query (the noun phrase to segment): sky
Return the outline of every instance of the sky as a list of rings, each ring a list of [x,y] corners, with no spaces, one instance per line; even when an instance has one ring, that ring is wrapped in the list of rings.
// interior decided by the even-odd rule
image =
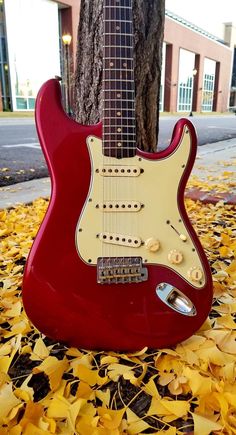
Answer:
[[[234,22],[236,25],[236,0],[226,0],[222,1],[218,0],[166,0],[166,9],[167,9],[188,20],[211,33],[223,39],[224,33],[224,29],[223,22]]]

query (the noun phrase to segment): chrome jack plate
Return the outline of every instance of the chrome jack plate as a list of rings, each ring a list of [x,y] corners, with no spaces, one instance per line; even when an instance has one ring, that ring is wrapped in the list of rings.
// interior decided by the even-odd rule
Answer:
[[[196,309],[194,305],[189,298],[185,295],[179,290],[171,285],[167,283],[160,283],[156,288],[156,293],[159,298],[172,309],[181,314],[188,316],[195,316],[197,313]]]

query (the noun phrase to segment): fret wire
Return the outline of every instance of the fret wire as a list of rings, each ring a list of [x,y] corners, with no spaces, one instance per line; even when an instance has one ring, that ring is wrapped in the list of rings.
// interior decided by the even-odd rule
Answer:
[[[103,92],[134,92],[134,89],[125,90],[123,89],[103,89]]]
[[[112,59],[124,61],[125,60],[133,61],[133,59],[130,55],[130,57],[122,57],[124,56],[120,57],[121,56],[116,57],[108,56],[104,56],[104,60],[108,60]]]
[[[110,19],[104,18],[104,23],[116,22],[117,23],[128,23],[132,24],[132,21],[128,20],[112,19]]]
[[[126,46],[120,44],[118,45],[109,45],[105,44],[104,46],[103,44],[103,48],[120,48],[124,49],[122,48],[126,49],[129,48],[127,49],[132,49],[134,48],[130,45]]]
[[[132,99],[114,99],[108,98],[110,99],[103,99],[104,102],[109,101],[115,101],[120,103],[121,102],[134,102],[134,100]]]
[[[110,72],[115,71],[127,72],[131,72],[135,71],[133,69],[119,68],[121,69],[117,68],[112,68],[112,66],[109,70],[109,68],[105,68],[102,70],[107,71],[112,71]]]
[[[120,11],[121,7],[123,9],[130,9],[128,10],[132,11],[132,6],[128,6],[116,5],[112,5],[112,9],[119,9]],[[102,6],[106,9],[107,8],[109,8],[110,10],[111,6],[107,6],[106,5]]]
[[[121,36],[129,36],[133,37],[133,34],[131,33],[110,33],[106,32],[104,36],[110,35]]]
[[[124,79],[120,78],[118,79],[104,79],[101,81],[106,82],[111,82],[109,81],[114,82],[120,81],[121,83],[122,81],[127,82],[132,82],[133,84],[133,80],[128,79]]]

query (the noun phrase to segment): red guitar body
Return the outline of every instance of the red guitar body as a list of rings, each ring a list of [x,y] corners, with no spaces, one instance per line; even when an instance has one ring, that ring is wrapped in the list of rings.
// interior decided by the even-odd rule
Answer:
[[[25,271],[23,285],[23,301],[26,312],[36,327],[47,336],[76,347],[94,349],[135,350],[148,346],[153,348],[173,345],[187,338],[199,328],[207,317],[212,302],[212,287],[210,270],[202,248],[189,221],[184,205],[184,189],[193,165],[196,152],[196,136],[191,123],[187,120],[181,120],[176,124],[172,142],[166,151],[150,154],[137,150],[138,157],[160,164],[174,154],[180,143],[184,128],[188,127],[192,138],[188,158],[178,188],[177,200],[179,213],[193,242],[201,262],[205,281],[201,289],[197,288],[170,267],[160,264],[146,264],[148,280],[134,284],[102,284],[97,281],[97,266],[87,264],[79,254],[75,241],[76,228],[87,199],[91,181],[91,160],[86,140],[90,135],[102,139],[102,123],[91,126],[80,125],[68,117],[62,107],[59,81],[53,79],[44,84],[38,95],[36,111],[36,122],[39,137],[51,177],[52,189],[50,204],[29,255]],[[184,315],[167,305],[157,296],[156,287],[163,281],[180,290],[194,305],[197,315]],[[169,188],[162,185],[161,189]]]

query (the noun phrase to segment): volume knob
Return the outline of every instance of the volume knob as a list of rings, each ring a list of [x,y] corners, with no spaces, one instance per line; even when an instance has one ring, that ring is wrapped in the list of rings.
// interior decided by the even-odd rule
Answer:
[[[178,264],[182,263],[183,259],[183,254],[179,251],[175,250],[171,250],[168,255],[168,259],[171,264]]]
[[[203,277],[203,273],[201,269],[198,267],[193,267],[188,270],[188,276],[192,281],[196,282],[200,282]]]
[[[145,241],[145,245],[146,249],[150,251],[151,252],[155,252],[159,250],[160,248],[160,243],[157,239],[153,238],[150,238]]]

